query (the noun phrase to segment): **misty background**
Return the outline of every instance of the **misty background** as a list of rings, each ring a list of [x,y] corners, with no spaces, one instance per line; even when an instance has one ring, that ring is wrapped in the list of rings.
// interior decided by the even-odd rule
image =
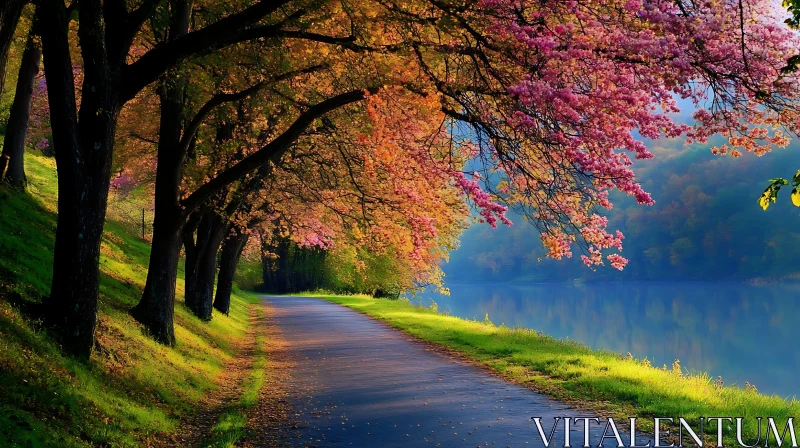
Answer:
[[[625,236],[622,255],[631,261],[622,273],[606,265],[593,271],[581,263],[579,249],[574,246],[572,259],[556,260],[546,258],[537,230],[521,216],[510,214],[515,226],[493,229],[485,224],[473,224],[462,236],[460,249],[451,252],[451,260],[443,266],[447,281],[494,281],[549,282],[553,281],[730,280],[770,281],[800,278],[800,254],[796,249],[800,240],[800,209],[791,205],[790,188],[783,187],[778,202],[764,212],[756,201],[772,177],[791,178],[800,167],[800,143],[795,141],[788,148],[778,148],[761,158],[748,153],[739,158],[712,155],[709,148],[724,141],[720,139],[704,145],[698,144],[686,145],[682,139],[648,141],[648,146],[656,158],[633,162],[639,180],[656,201],[655,206],[640,206],[632,199],[616,192],[611,197],[615,207],[607,212],[610,230],[621,230]]]

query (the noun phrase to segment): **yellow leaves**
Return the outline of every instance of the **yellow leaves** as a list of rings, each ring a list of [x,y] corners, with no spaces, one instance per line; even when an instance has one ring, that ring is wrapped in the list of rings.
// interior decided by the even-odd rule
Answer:
[[[770,204],[776,202],[779,190],[782,186],[791,185],[788,180],[781,178],[770,179],[770,183],[759,198],[758,200],[759,206],[766,211]],[[800,171],[799,169],[793,178],[792,183],[794,186],[791,193],[791,199],[793,206],[800,207],[800,186]]]
[[[762,194],[758,201],[759,204],[763,210],[767,210],[770,204],[770,197],[769,193],[766,189]],[[774,198],[773,201],[774,203]]]
[[[769,184],[760,197],[758,201],[763,210],[766,210],[770,204],[776,202],[778,193],[781,187],[789,184],[788,180],[781,178],[777,178],[769,180],[770,184]],[[792,200],[795,205],[800,206],[795,200],[795,194],[797,194],[797,183],[795,183],[795,187],[792,192]]]
[[[382,146],[375,149],[375,158],[381,161],[385,164],[390,164],[395,161],[395,155],[397,151],[395,151],[393,146]]]
[[[792,190],[791,198],[792,202],[796,207],[800,207],[800,190],[799,192],[796,188]]]

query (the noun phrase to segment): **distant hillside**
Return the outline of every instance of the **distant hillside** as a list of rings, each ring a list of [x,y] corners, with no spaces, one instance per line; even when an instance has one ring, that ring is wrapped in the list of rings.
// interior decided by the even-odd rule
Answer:
[[[706,146],[686,148],[680,141],[652,144],[656,159],[635,162],[639,178],[656,200],[653,207],[638,206],[628,197],[614,196],[615,208],[607,213],[611,229],[620,229],[625,235],[623,255],[631,261],[625,271],[619,272],[609,267],[602,267],[594,272],[582,265],[577,252],[572,259],[559,261],[543,258],[544,254],[537,231],[520,217],[515,217],[515,227],[494,230],[485,225],[474,224],[462,237],[461,249],[451,253],[451,260],[444,268],[448,279],[546,281],[582,280],[591,281],[618,280],[750,280],[755,279],[770,280],[800,277],[800,208],[792,207],[787,190],[778,203],[765,212],[757,205],[757,199],[771,177],[791,177],[800,166],[800,142],[760,158],[747,154],[740,158],[713,156]]]

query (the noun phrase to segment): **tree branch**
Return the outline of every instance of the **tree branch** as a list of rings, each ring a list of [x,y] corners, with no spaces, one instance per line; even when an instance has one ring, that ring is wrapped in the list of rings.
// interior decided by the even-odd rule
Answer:
[[[139,7],[135,9],[128,14],[124,29],[121,33],[122,41],[127,43],[127,47],[129,48],[134,38],[148,18],[162,0],[143,0]]]
[[[363,45],[356,43],[356,37],[352,35],[341,37],[332,36],[311,32],[295,30],[275,30],[276,37],[282,37],[306,40],[333,45],[358,53],[363,52],[376,52],[381,53],[394,52],[406,49],[408,44],[403,43],[378,46],[374,47]],[[445,46],[440,47],[445,48]]]
[[[199,129],[202,123],[215,108],[223,104],[244,99],[273,84],[293,77],[302,74],[312,73],[326,66],[320,64],[298,70],[287,72],[274,77],[270,80],[262,81],[248,88],[238,92],[228,94],[224,93],[220,93],[214,96],[204,104],[190,122],[185,131],[180,143],[182,153],[186,153],[196,133]]]
[[[227,46],[237,42],[237,36],[247,33],[247,28],[256,23],[291,0],[262,0],[254,5],[240,12],[224,18],[211,25],[183,36],[168,43],[158,45],[132,64],[125,66],[122,72],[122,81],[123,91],[121,96],[124,101],[133,97],[143,88],[156,80],[160,75],[186,58],[212,50]],[[255,33],[247,39],[253,39],[259,37],[267,37],[277,29],[277,27],[263,26],[258,28],[264,36]]]
[[[364,90],[355,90],[335,96],[313,106],[299,116],[289,128],[271,142],[253,154],[248,156],[198,188],[188,197],[180,202],[188,214],[198,207],[215,193],[219,191],[268,162],[277,163],[283,154],[302,134],[315,120],[334,110],[349,104],[363,100],[368,92]],[[377,92],[377,88],[367,90],[372,93]]]

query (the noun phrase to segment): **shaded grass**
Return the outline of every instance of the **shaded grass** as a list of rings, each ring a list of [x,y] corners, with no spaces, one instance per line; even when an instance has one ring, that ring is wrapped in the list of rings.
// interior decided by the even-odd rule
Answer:
[[[267,369],[266,341],[264,336],[260,334],[256,336],[256,349],[253,362],[250,368],[249,374],[243,385],[242,393],[238,401],[223,413],[218,422],[212,429],[210,439],[202,445],[217,448],[230,448],[247,435],[246,425],[247,421],[246,410],[256,405],[260,391],[265,381]],[[263,318],[264,309],[258,307],[257,322]]]
[[[196,319],[181,303],[176,304],[176,348],[164,347],[146,336],[141,327],[127,312],[139,300],[146,277],[149,244],[126,232],[121,224],[111,221],[106,224],[101,253],[101,278],[96,348],[89,362],[83,363],[65,357],[29,311],[35,310],[50,287],[57,193],[55,167],[52,159],[27,153],[26,166],[29,184],[26,194],[0,190],[0,284],[0,446],[137,446],[176,430],[179,418],[191,409],[205,393],[217,387],[216,381],[226,362],[234,355],[233,341],[245,335],[248,322],[248,307],[259,300],[254,296],[235,290],[229,317],[217,313],[209,324]],[[180,273],[177,300],[182,303],[183,283]]]
[[[744,435],[754,442],[758,431],[755,417],[774,417],[782,429],[788,417],[800,417],[800,403],[795,399],[789,401],[777,396],[768,396],[736,387],[719,387],[705,374],[688,374],[678,366],[663,368],[652,367],[646,360],[629,359],[608,351],[594,350],[574,341],[556,339],[529,329],[496,326],[489,322],[467,320],[438,313],[431,309],[416,306],[405,300],[374,299],[366,296],[341,296],[310,294],[351,308],[383,321],[420,339],[446,347],[495,371],[514,382],[531,387],[560,400],[576,403],[585,408],[626,421],[629,416],[648,417],[682,417],[696,425],[700,417],[718,416],[745,417]],[[716,425],[707,425],[706,431],[716,441]],[[724,431],[729,440],[735,436],[735,426]],[[642,429],[652,430],[652,419],[648,428],[646,419]],[[800,421],[795,421],[795,427],[800,433]]]

